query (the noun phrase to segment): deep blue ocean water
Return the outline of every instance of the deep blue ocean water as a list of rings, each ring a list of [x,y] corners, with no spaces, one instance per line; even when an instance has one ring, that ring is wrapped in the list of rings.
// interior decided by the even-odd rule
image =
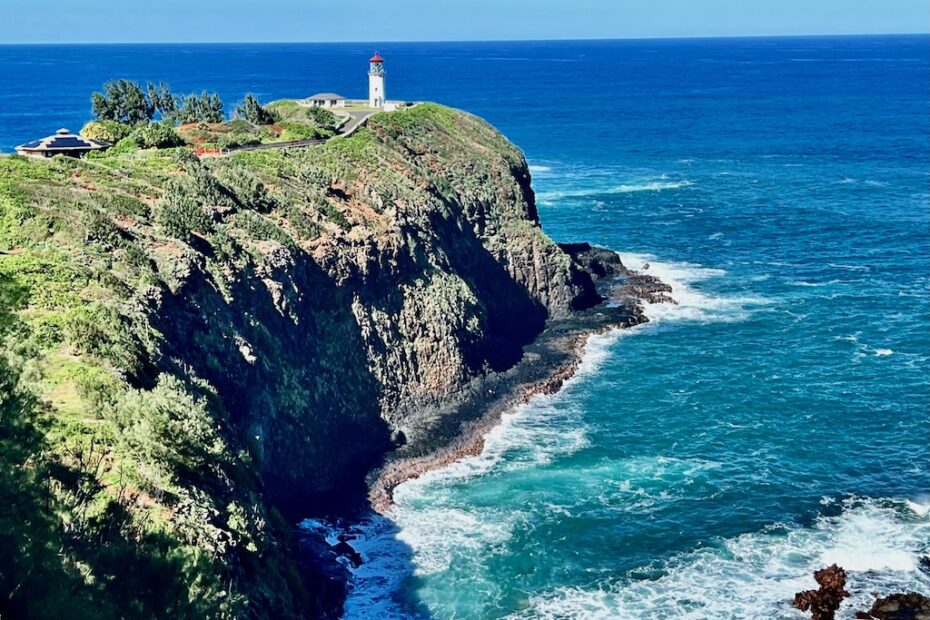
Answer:
[[[854,598],[841,617],[851,619],[854,605],[867,606],[870,593],[912,588],[930,595],[930,578],[918,565],[930,548],[930,36],[525,43],[384,44],[390,98],[443,102],[484,116],[524,149],[531,163],[544,230],[560,241],[586,240],[618,250],[633,268],[644,265],[673,285],[679,306],[651,306],[649,326],[592,339],[582,371],[562,393],[522,406],[491,434],[483,454],[405,484],[388,519],[375,518],[356,528],[365,559],[348,605],[348,617],[523,618],[802,618],[787,602],[797,590],[813,587],[812,571],[836,560],[848,570]],[[0,47],[0,149],[67,127],[78,129],[89,115],[89,93],[111,77],[166,80],[177,90],[218,90],[230,105],[250,91],[264,100],[330,91],[361,98],[366,90],[366,60],[376,45],[305,45]]]

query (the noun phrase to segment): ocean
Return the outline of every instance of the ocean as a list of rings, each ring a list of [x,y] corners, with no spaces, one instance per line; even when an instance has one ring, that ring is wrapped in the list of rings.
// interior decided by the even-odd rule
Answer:
[[[835,561],[847,569],[852,597],[839,616],[848,620],[877,593],[914,589],[930,595],[930,575],[920,563],[930,544],[930,36],[897,36],[495,43],[100,46],[0,46],[0,149],[50,134],[61,126],[77,130],[89,116],[89,94],[110,77],[168,81],[176,91],[217,90],[230,107],[248,91],[265,100],[331,91],[362,98],[366,88],[366,59],[377,48],[386,59],[388,98],[437,101],[484,116],[524,150],[530,162],[543,228],[558,241],[587,241],[619,251],[630,268],[644,267],[673,286],[678,305],[648,306],[649,325],[591,338],[581,370],[559,394],[536,398],[510,413],[490,435],[483,453],[401,485],[389,515],[340,526],[354,532],[364,558],[347,604],[348,618],[719,618],[800,619],[789,603],[795,591],[814,587],[812,572]]]

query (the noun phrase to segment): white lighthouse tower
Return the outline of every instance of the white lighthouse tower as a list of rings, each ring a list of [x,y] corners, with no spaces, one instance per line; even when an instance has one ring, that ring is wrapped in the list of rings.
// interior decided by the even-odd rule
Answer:
[[[369,106],[373,108],[380,108],[384,107],[386,95],[385,94],[385,81],[384,60],[376,51],[374,55],[370,60],[369,81]]]

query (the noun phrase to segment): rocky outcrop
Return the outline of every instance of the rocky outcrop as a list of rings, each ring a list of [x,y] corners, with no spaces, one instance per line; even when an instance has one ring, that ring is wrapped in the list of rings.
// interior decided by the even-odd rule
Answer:
[[[829,567],[816,571],[813,576],[820,588],[816,589],[796,593],[793,603],[794,607],[802,611],[811,611],[812,620],[833,620],[842,603],[850,594],[846,589],[846,571],[834,563]],[[914,592],[907,592],[878,597],[868,611],[857,611],[854,618],[864,620],[930,620],[930,597]]]
[[[900,593],[878,598],[869,611],[859,611],[856,615],[856,619],[867,620],[930,620],[930,597],[917,593],[911,592],[909,593]]]
[[[797,593],[794,599],[794,606],[801,611],[810,611],[812,620],[834,620],[836,613],[844,599],[850,595],[845,589],[846,577],[845,570],[834,564],[829,567],[814,572],[814,579],[820,587],[816,590],[809,590]]]

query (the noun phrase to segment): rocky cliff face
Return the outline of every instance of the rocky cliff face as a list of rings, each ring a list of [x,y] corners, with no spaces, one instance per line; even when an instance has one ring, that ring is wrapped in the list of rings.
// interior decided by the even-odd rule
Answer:
[[[340,587],[299,573],[287,530],[297,517],[343,509],[364,496],[364,477],[392,447],[424,433],[446,402],[482,374],[512,367],[549,318],[565,318],[600,301],[591,274],[540,230],[527,164],[519,151],[479,118],[437,106],[423,105],[407,111],[378,115],[352,137],[307,150],[254,152],[202,163],[183,151],[140,152],[50,163],[0,158],[0,285],[11,310],[4,332],[21,391],[37,395],[45,439],[34,448],[58,508],[45,513],[39,504],[31,508],[49,519],[47,536],[65,549],[60,566],[44,555],[40,561],[65,584],[77,573],[86,575],[80,588],[91,617],[117,617],[126,604],[148,615],[288,617],[323,615]],[[125,593],[113,557],[133,566],[158,558],[170,564],[143,594]],[[27,601],[14,599],[10,611],[42,615]]]

